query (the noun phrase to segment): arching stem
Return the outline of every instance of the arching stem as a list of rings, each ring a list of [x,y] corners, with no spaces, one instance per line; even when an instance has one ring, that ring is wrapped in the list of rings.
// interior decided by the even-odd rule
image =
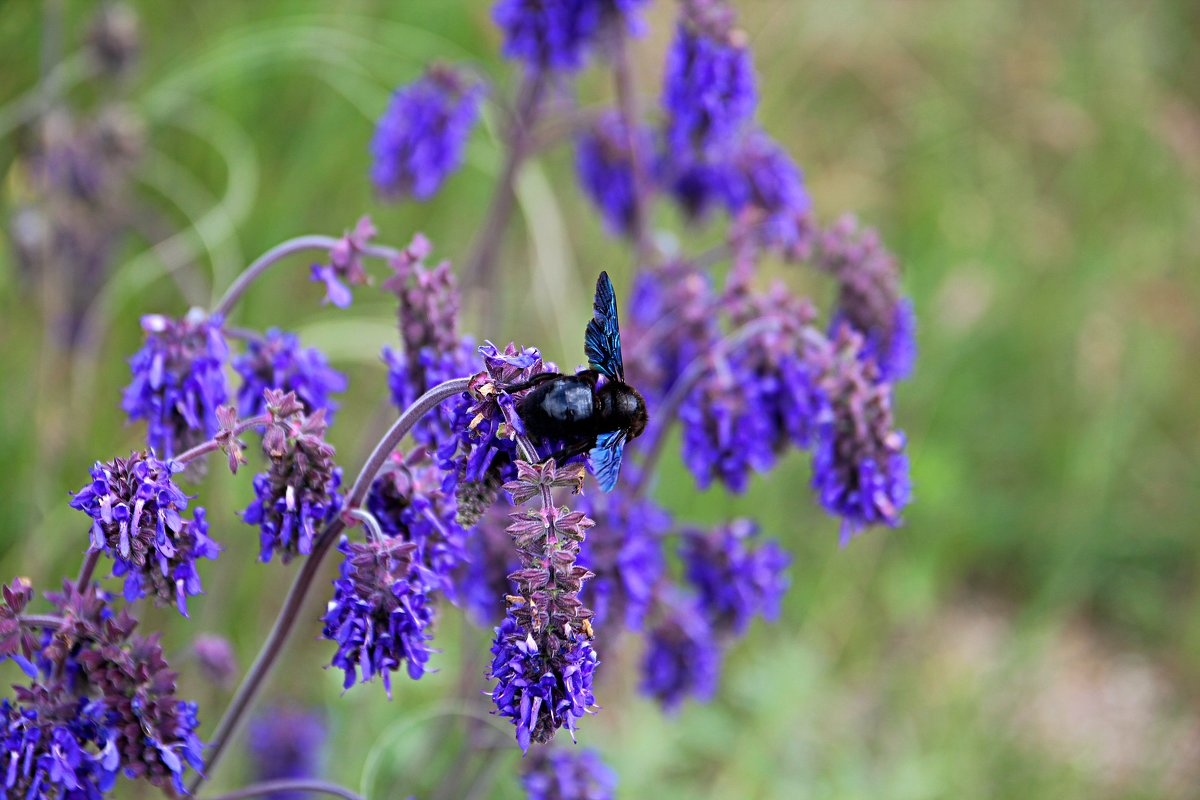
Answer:
[[[230,792],[205,798],[205,800],[240,800],[271,795],[281,795],[295,793],[311,793],[322,794],[347,800],[365,800],[362,796],[344,787],[324,781],[309,779],[282,779],[258,783]]]

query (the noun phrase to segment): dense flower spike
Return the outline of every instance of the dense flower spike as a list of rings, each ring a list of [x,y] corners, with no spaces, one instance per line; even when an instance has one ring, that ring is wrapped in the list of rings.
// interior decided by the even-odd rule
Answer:
[[[617,236],[632,236],[637,203],[633,155],[630,151],[629,131],[615,112],[607,112],[577,138],[576,168],[583,188],[602,215],[608,231]],[[645,154],[651,151],[653,142],[649,129],[641,128],[636,131],[636,154]]]
[[[554,634],[543,637],[540,643],[508,615],[495,631],[489,676],[497,682],[491,695],[498,714],[509,718],[516,727],[516,738],[523,751],[527,751],[532,742],[544,743],[552,739],[557,729],[565,726],[573,736],[578,719],[589,712],[595,701],[592,689],[594,670],[599,662],[589,640],[584,634],[573,632],[565,636]]]
[[[361,285],[369,283],[369,278],[362,264],[362,257],[377,231],[369,217],[363,216],[357,222],[354,230],[346,232],[329,251],[329,264],[314,264],[311,268],[311,281],[325,284],[326,295],[322,302],[342,308],[348,307],[352,301],[352,295],[347,285]]]
[[[685,531],[681,552],[688,580],[696,588],[699,605],[716,630],[743,634],[755,614],[774,621],[778,614],[780,600],[788,585],[785,570],[791,560],[775,541],[765,541],[755,550],[749,545],[758,534],[757,524],[749,520],[739,519],[709,532]]]
[[[204,508],[196,508],[191,521],[181,515],[187,509],[188,498],[171,478],[182,467],[174,461],[162,461],[143,450],[106,463],[98,462],[91,469],[92,482],[75,494],[70,502],[71,507],[86,512],[92,519],[89,550],[96,552],[103,551],[115,561],[114,574],[124,578],[124,595],[130,602],[149,595],[159,604],[175,602],[181,614],[187,616],[187,597],[202,594],[202,587],[195,563],[198,558],[216,559],[221,549],[209,537]]]
[[[0,744],[3,748],[5,769],[0,775],[0,798],[100,798],[112,788],[118,776],[120,758],[116,745],[116,732],[107,722],[106,708],[102,704],[81,699],[75,704],[62,702],[56,707],[47,702],[45,711],[19,706],[4,698],[0,703]]]
[[[710,699],[716,690],[721,664],[721,650],[715,635],[693,599],[672,597],[663,602],[666,610],[664,617],[648,631],[646,650],[643,658],[641,692],[656,699],[668,712],[677,710],[688,697],[703,701]]]
[[[285,564],[294,556],[310,554],[319,527],[331,520],[341,508],[342,498],[337,490],[341,480],[341,469],[333,462],[334,448],[323,439],[326,427],[323,408],[310,415],[303,414],[294,394],[267,390],[267,407],[274,419],[263,436],[264,451],[270,460],[268,470],[255,476],[254,483],[256,499],[243,513],[243,521],[261,528],[261,560],[268,563],[277,551]]]
[[[414,566],[420,574],[420,580],[429,592],[440,591],[455,600],[455,576],[466,561],[465,534],[456,521],[457,510],[454,498],[442,491],[442,473],[424,451],[419,449],[406,457],[399,453],[393,454],[372,485],[367,498],[367,508],[376,519],[385,535],[399,541],[412,542],[416,547]]]
[[[423,263],[431,250],[430,242],[418,233],[408,246],[389,262],[394,274],[384,282],[383,287],[397,295],[399,329],[404,346],[402,354],[385,347],[383,354],[393,401],[398,408],[407,408],[423,393],[441,382],[469,375],[474,369],[474,346],[458,333],[459,290],[449,262],[443,261],[431,270]],[[443,404],[436,415],[430,415],[420,421],[413,435],[418,441],[432,448],[437,448],[451,437],[451,428],[464,399],[457,398]]]
[[[742,139],[730,164],[724,171],[723,189],[726,203],[732,213],[752,215],[759,239],[769,246],[792,252],[803,249],[812,234],[809,218],[811,203],[800,170],[785,151],[762,131],[754,131]]]
[[[588,48],[600,25],[602,3],[595,0],[498,0],[493,9],[493,18],[504,33],[503,54],[509,58],[524,61],[530,69],[575,70],[582,66]]]
[[[845,216],[820,233],[816,241],[817,264],[838,280],[839,293],[833,328],[845,323],[865,336],[864,357],[872,358],[877,363],[879,379],[887,381],[903,380],[911,373],[916,356],[915,319],[910,301],[900,298],[898,265],[894,256],[884,248],[877,233],[872,229],[862,229],[852,216]]]
[[[509,610],[494,642],[491,676],[497,683],[491,694],[498,714],[509,717],[517,728],[517,740],[524,751],[532,741],[547,742],[564,724],[573,734],[576,720],[595,703],[590,684],[598,660],[590,643],[592,614],[577,597],[590,571],[574,562],[587,529],[594,524],[583,513],[554,505],[551,493],[558,488],[568,488],[574,493],[581,492],[585,470],[579,463],[558,467],[552,458],[540,466],[516,461],[517,479],[504,486],[516,507],[509,527],[522,567],[509,576],[517,585],[517,592],[508,598]],[[534,499],[539,505],[522,510],[519,506]]]
[[[711,351],[720,336],[719,318],[715,308],[718,298],[707,275],[689,264],[673,263],[658,269],[641,273],[635,283],[629,307],[629,320],[624,322],[628,353],[638,357],[627,357],[626,364],[628,377],[647,398],[660,398],[672,388],[688,366],[700,355]]]
[[[289,706],[268,708],[251,720],[248,732],[248,744],[256,779],[260,781],[313,778],[321,774],[322,753],[327,737],[326,726],[320,714]],[[309,793],[278,792],[271,794],[271,800],[307,800]]]
[[[168,458],[212,437],[219,427],[215,410],[227,400],[227,389],[224,368],[229,354],[218,317],[209,317],[200,309],[194,309],[181,320],[172,320],[156,314],[143,317],[142,326],[146,334],[146,341],[142,349],[129,360],[134,378],[124,393],[122,407],[132,420],[145,419],[148,425],[147,442],[150,447]]]
[[[344,688],[350,688],[359,678],[364,684],[380,674],[387,694],[391,698],[391,673],[406,663],[409,676],[415,680],[423,676],[429,655],[427,630],[432,621],[432,611],[419,575],[412,564],[416,543],[393,539],[356,543],[343,536],[338,548],[344,557],[339,578],[334,583],[335,590],[324,617],[323,636],[339,645],[330,665],[345,671]]]
[[[330,367],[325,356],[316,348],[302,348],[297,336],[274,328],[267,331],[263,338],[249,340],[246,353],[233,359],[233,367],[243,379],[238,392],[238,409],[243,416],[254,416],[265,412],[264,390],[273,389],[294,392],[309,414],[319,408],[325,409],[330,424],[339,405],[330,398],[332,394],[344,391],[347,385],[346,376]]]
[[[721,0],[684,0],[682,16],[668,54],[661,102],[667,115],[667,146],[677,159],[692,154],[700,161],[724,158],[737,141],[737,137],[753,116],[757,101],[755,78],[745,34],[734,27],[734,12]]]
[[[597,751],[585,749],[575,752],[562,748],[557,748],[547,751],[540,748],[522,762],[522,785],[529,800],[612,800],[615,796],[617,776],[601,759]]]
[[[900,524],[900,512],[910,499],[910,487],[904,434],[894,428],[891,405],[891,384],[880,382],[874,361],[862,359],[863,337],[846,326],[840,326],[836,337],[820,354],[825,363],[819,384],[831,403],[832,417],[822,428],[814,447],[813,462],[813,484],[822,506],[842,519],[841,539],[843,544],[864,527],[880,523],[895,527]]]
[[[467,140],[479,116],[479,108],[484,92],[482,84],[473,80],[463,71],[444,65],[434,65],[418,81],[395,92],[388,108],[378,122],[371,148],[373,159],[371,177],[380,193],[391,199],[409,197],[426,201],[435,194],[447,177],[461,166]]]

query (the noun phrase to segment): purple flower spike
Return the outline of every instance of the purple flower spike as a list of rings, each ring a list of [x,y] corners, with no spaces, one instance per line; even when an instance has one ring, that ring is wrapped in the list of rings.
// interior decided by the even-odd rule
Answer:
[[[285,564],[295,556],[310,553],[319,528],[334,518],[341,508],[343,499],[337,490],[341,480],[341,470],[333,461],[335,450],[324,439],[325,428],[324,409],[319,409],[312,415],[303,414],[294,394],[267,390],[267,407],[275,417],[263,437],[264,451],[271,461],[268,470],[255,476],[254,485],[256,499],[243,513],[243,520],[249,524],[258,525],[261,531],[261,560],[268,563],[277,551]]]
[[[686,0],[674,42],[669,50],[664,81],[662,104],[668,118],[667,144],[673,154],[694,154],[701,162],[726,156],[736,142],[738,135],[753,116],[757,100],[754,72],[744,33],[734,27],[733,13],[722,0]]]
[[[221,329],[220,317],[208,317],[200,309],[194,309],[181,320],[173,320],[157,315],[144,316],[141,323],[147,337],[143,348],[129,360],[134,378],[125,390],[122,407],[132,420],[145,419],[148,424],[147,443],[151,448],[169,458],[212,437],[219,428],[215,410],[228,399],[224,368],[229,354]]]
[[[894,429],[891,404],[891,384],[880,381],[874,361],[862,359],[863,336],[842,325],[824,358],[828,361],[820,386],[831,402],[831,420],[822,427],[813,450],[813,486],[822,505],[831,513],[842,518],[841,541],[844,545],[863,528],[874,524],[900,525],[900,513],[911,497],[904,433]]]
[[[811,201],[804,184],[802,173],[784,150],[768,136],[760,131],[754,131],[743,139],[724,177],[723,188],[727,205],[733,214],[748,214],[754,217],[758,239],[768,246],[791,252],[803,249],[811,235],[811,226],[808,220],[811,209]]]
[[[636,192],[633,155],[630,151],[627,129],[617,114],[608,112],[580,136],[577,143],[576,167],[582,185],[591,200],[601,212],[607,228],[615,236],[632,236],[636,201]],[[638,155],[649,153],[652,147],[652,137],[648,128],[641,128],[636,131]]]
[[[641,692],[657,700],[667,712],[675,712],[689,696],[700,701],[710,700],[716,689],[720,672],[722,653],[715,635],[695,602],[684,598],[672,598],[664,603],[667,615],[649,631],[642,667]]]
[[[242,376],[242,384],[238,391],[238,406],[241,414],[247,417],[259,415],[265,412],[264,390],[272,389],[294,392],[309,414],[320,408],[326,409],[326,418],[331,422],[338,405],[329,396],[344,391],[347,385],[345,376],[330,367],[325,356],[316,348],[302,348],[297,336],[271,328],[263,339],[250,340],[246,353],[233,359],[234,369]]]
[[[335,591],[324,617],[323,637],[338,644],[331,665],[345,672],[344,688],[350,688],[358,679],[365,684],[379,674],[389,698],[391,694],[391,673],[406,663],[409,676],[416,681],[424,674],[429,655],[427,630],[433,617],[419,573],[411,567],[416,544],[392,539],[356,544],[343,537],[337,549],[344,555],[340,576],[334,583]]]
[[[789,583],[784,572],[790,560],[775,541],[767,541],[754,550],[749,545],[758,533],[757,525],[750,520],[740,519],[709,532],[688,531],[684,535],[681,553],[688,579],[698,592],[699,606],[710,620],[714,629],[739,634],[744,633],[753,617],[759,614],[768,620],[777,618],[780,600]]]
[[[91,470],[92,482],[74,495],[69,505],[92,516],[90,551],[105,551],[114,561],[114,575],[124,578],[124,595],[131,602],[151,594],[157,604],[175,603],[182,615],[187,616],[187,597],[203,594],[195,563],[198,558],[216,559],[221,549],[207,535],[208,528],[204,509],[196,508],[191,521],[183,518],[189,499],[175,484],[172,476],[182,468],[173,461],[161,461],[144,450],[106,463],[97,462]]]
[[[81,699],[76,703],[67,702],[64,717],[56,720],[53,713],[40,714],[38,709],[22,707],[4,699],[0,701],[0,741],[5,755],[4,770],[0,774],[0,798],[100,798],[112,788],[118,775],[120,759],[116,744],[116,731],[109,725],[104,704]]]
[[[371,148],[374,159],[370,176],[381,194],[390,199],[411,197],[417,200],[427,200],[435,194],[448,176],[461,166],[467,141],[479,115],[479,108],[484,92],[482,85],[472,81],[464,72],[444,65],[434,65],[417,82],[396,91],[388,108],[378,122]]]
[[[577,720],[586,713],[592,713],[595,700],[592,690],[593,675],[598,659],[589,639],[581,633],[544,638],[542,646],[511,617],[507,616],[497,629],[492,648],[493,659],[488,675],[497,682],[491,694],[496,707],[495,713],[509,718],[516,728],[517,741],[524,753],[532,742],[544,743],[550,740],[558,729],[565,726],[573,737]]]
[[[596,751],[589,749],[573,752],[563,748],[539,749],[523,761],[521,782],[529,800],[612,800],[615,796],[617,776],[601,759]]]
[[[588,49],[600,25],[602,4],[596,0],[498,0],[493,9],[493,18],[504,34],[503,53],[505,57],[525,62],[529,68],[537,70],[575,70],[582,67]]]
[[[321,764],[328,733],[322,717],[319,713],[286,706],[267,709],[251,720],[248,731],[248,743],[256,779],[260,781],[313,778],[322,774]],[[284,793],[277,792],[270,796],[270,800],[305,800],[312,796],[307,793],[288,792]]]

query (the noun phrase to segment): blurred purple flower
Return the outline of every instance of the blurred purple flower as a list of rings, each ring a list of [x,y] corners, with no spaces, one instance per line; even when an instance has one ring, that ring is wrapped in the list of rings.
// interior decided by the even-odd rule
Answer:
[[[193,643],[192,649],[201,672],[206,678],[218,686],[229,688],[238,672],[237,661],[231,645],[224,637],[212,634],[199,634]]]
[[[608,231],[617,236],[632,236],[636,201],[636,192],[634,166],[627,128],[615,112],[607,112],[581,133],[577,140],[576,169],[585,192],[600,211]],[[641,156],[651,151],[653,144],[651,131],[643,126],[636,131],[636,152]]]
[[[255,778],[259,781],[314,778],[322,773],[320,766],[327,737],[326,726],[320,714],[288,706],[266,708],[249,722],[248,747]],[[306,800],[310,794],[302,792],[277,792],[266,796],[268,800]]]
[[[600,25],[602,3],[595,0],[497,0],[491,16],[504,33],[503,54],[507,58],[524,61],[529,68],[537,70],[575,70],[582,66],[588,48]],[[621,5],[627,5],[630,0],[624,0]]]
[[[672,519],[666,511],[647,498],[631,498],[619,488],[604,496],[603,511],[597,511],[596,497],[580,498],[580,509],[596,516],[603,534],[589,538],[585,550],[588,566],[596,575],[587,583],[583,594],[595,612],[595,621],[602,626],[620,621],[628,630],[640,631],[654,598],[655,588],[665,572],[666,562],[662,549],[661,538],[671,530]]]
[[[240,413],[246,417],[259,415],[265,412],[264,390],[270,388],[294,392],[310,414],[320,407],[326,409],[326,417],[331,423],[338,406],[329,395],[344,391],[347,385],[346,376],[330,367],[325,356],[316,348],[301,348],[298,336],[272,328],[260,339],[253,339],[248,342],[246,353],[233,359],[233,367],[242,376],[242,383],[238,391],[238,405]]]
[[[382,196],[394,199],[410,196],[418,200],[427,200],[435,194],[447,177],[460,167],[469,135],[477,120],[484,89],[461,71],[445,65],[434,65],[415,83],[396,90],[388,108],[378,122],[371,148],[374,160],[371,172],[372,179]]]
[[[673,597],[663,601],[663,618],[648,631],[646,648],[643,658],[641,692],[657,700],[667,712],[676,711],[689,696],[701,701],[709,700],[716,690],[721,666],[721,650],[714,633],[693,599]]]
[[[615,796],[617,776],[601,759],[596,751],[589,749],[573,752],[563,748],[540,748],[523,760],[521,782],[529,800],[612,800]]]
[[[748,519],[740,519],[707,532],[693,530],[685,532],[680,550],[688,580],[697,592],[699,608],[706,614],[715,630],[743,634],[755,614],[772,621],[778,616],[779,604],[789,582],[784,572],[791,560],[775,541],[766,541],[753,550],[750,543],[758,534],[757,524]]]
[[[733,214],[754,214],[758,238],[769,246],[795,251],[804,245],[803,239],[811,236],[812,232],[807,221],[811,208],[811,200],[805,187],[802,174],[786,152],[762,131],[752,131],[741,140],[728,167],[723,172],[722,188],[727,206]]]

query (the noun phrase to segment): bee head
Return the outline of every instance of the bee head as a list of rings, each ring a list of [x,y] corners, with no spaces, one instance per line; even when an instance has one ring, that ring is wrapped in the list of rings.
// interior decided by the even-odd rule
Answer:
[[[620,394],[620,409],[622,414],[628,421],[628,439],[635,439],[642,434],[648,422],[648,415],[644,400],[640,393],[632,387],[625,385],[625,391]]]

